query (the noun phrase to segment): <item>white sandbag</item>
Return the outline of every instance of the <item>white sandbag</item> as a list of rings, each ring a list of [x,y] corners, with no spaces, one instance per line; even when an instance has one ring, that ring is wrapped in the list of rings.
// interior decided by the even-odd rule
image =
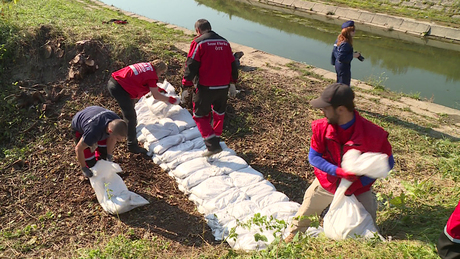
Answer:
[[[137,127],[138,134],[137,132],[138,139],[143,135],[147,140],[149,143],[157,141],[167,136],[179,134],[179,130],[176,125],[171,120],[167,119],[160,119],[162,120],[158,120],[154,123],[146,124],[139,124]]]
[[[169,115],[169,119],[170,117],[178,127],[180,132],[187,129],[194,127],[196,127],[196,124],[192,116],[188,110],[180,107],[179,105],[176,106],[180,108],[181,109],[177,111],[179,112]]]
[[[273,184],[266,180],[263,180],[254,184],[239,188],[244,192],[250,197],[258,195],[264,194],[275,191],[276,189]]]
[[[335,193],[333,200],[327,213],[325,216],[323,225],[326,236],[335,240],[342,240],[348,237],[352,238],[358,236],[369,238],[372,238],[378,231],[371,216],[357,199],[355,195],[345,196],[345,192],[351,184],[351,182],[344,179],[342,179],[340,184]]]
[[[99,160],[94,167],[90,168],[93,172],[94,176],[89,178],[91,185],[95,191],[99,203],[105,211],[111,214],[120,214],[128,211],[134,208],[145,205],[149,203],[146,199],[135,193],[128,190],[121,177],[117,173],[122,171],[118,164],[103,160]]]
[[[227,174],[233,171],[238,170],[244,168],[248,166],[244,159],[234,155],[231,155],[229,151],[222,151],[210,157],[203,157],[200,153],[200,157],[194,159],[190,161],[185,162],[179,165],[173,172],[174,176],[178,178],[183,179],[189,176],[193,173],[201,169],[209,167],[220,167],[223,173],[221,174]]]
[[[224,167],[212,165],[211,166],[198,170],[193,173],[184,179],[182,179],[179,183],[183,188],[184,186],[184,190],[188,193],[190,189],[196,186],[206,180],[214,177],[228,174],[234,170],[230,167]],[[229,157],[231,156],[226,156]]]
[[[223,209],[233,203],[237,203],[250,198],[246,195],[237,188],[231,188],[213,198],[205,199],[198,198],[197,196],[192,193],[189,197],[190,200],[194,201],[197,206],[198,211],[206,215]]]
[[[262,174],[251,167],[249,166],[247,167],[230,173],[229,175],[232,179],[235,186],[240,188],[245,186],[252,185],[263,180],[264,179]]]
[[[175,135],[173,135],[165,137],[155,142],[151,143],[146,142],[144,143],[144,147],[148,150],[147,155],[151,156],[151,155],[155,154],[159,154],[160,155],[170,148],[181,143],[185,139],[179,134]]]
[[[277,219],[282,220],[286,220],[289,218],[291,218],[296,214],[300,207],[300,204],[295,202],[290,201],[286,201],[284,202],[279,202],[271,204],[260,210],[260,214],[263,216],[268,216],[268,217],[272,216]]]
[[[183,135],[186,140],[191,140],[193,139],[202,137],[200,131],[199,133],[198,127],[194,127],[187,129],[179,133]],[[203,139],[202,140],[203,142]]]
[[[261,209],[266,207],[272,204],[280,202],[285,202],[289,201],[289,197],[287,196],[283,193],[276,191],[272,191],[274,192],[264,193],[252,196],[250,199],[256,203],[259,207]]]
[[[191,140],[195,143],[194,149],[168,163],[167,162],[167,167],[171,170],[173,170],[179,166],[179,165],[197,158],[201,158],[203,152],[206,148],[205,147],[204,142],[201,142],[202,138],[198,139]],[[212,156],[213,157],[220,157],[230,155],[236,155],[235,151],[229,148],[222,142],[220,142],[221,148],[222,146],[223,151],[219,153]]]
[[[178,155],[182,154],[186,151],[188,151],[194,149],[194,147],[195,143],[191,141],[187,141],[180,143],[177,145],[173,146],[166,151],[162,154],[156,156],[160,161],[166,163],[171,161],[175,159]]]
[[[243,220],[246,216],[251,215],[253,215],[258,208],[257,204],[250,200],[244,200],[242,201],[237,203],[233,203],[226,207],[221,210],[214,212],[214,214],[221,225],[225,225],[232,220]]]
[[[351,149],[344,154],[342,164],[342,168],[346,170],[354,173],[357,175],[364,175],[375,179],[379,178],[383,178],[387,177],[390,170],[388,159],[388,155],[381,153],[376,153],[370,152],[362,153],[358,150],[354,149]]]
[[[205,180],[198,185],[193,188],[191,188],[190,193],[194,194],[195,195],[201,199],[210,199],[215,197],[223,193],[234,186],[233,185],[232,178],[226,175],[222,175],[220,176],[216,176]]]

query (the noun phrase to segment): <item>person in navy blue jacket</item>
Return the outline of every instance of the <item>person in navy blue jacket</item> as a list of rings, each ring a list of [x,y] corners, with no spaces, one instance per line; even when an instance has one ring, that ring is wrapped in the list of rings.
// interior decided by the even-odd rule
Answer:
[[[342,30],[337,39],[334,45],[331,57],[331,64],[335,66],[335,68],[337,75],[337,83],[342,83],[350,86],[351,76],[351,62],[353,58],[358,58],[362,57],[360,53],[353,51],[353,38],[355,34],[355,27],[353,21],[347,21],[341,25]]]

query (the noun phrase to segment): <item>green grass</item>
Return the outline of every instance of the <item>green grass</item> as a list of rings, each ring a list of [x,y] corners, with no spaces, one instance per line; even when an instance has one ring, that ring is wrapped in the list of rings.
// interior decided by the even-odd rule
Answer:
[[[430,21],[448,25],[455,27],[460,27],[460,18],[453,18],[452,16],[458,13],[459,7],[459,3],[453,3],[451,8],[448,9],[448,11],[444,10],[438,10],[427,8],[428,9],[409,8],[401,4],[404,0],[399,3],[394,4],[387,1],[361,0],[328,0],[327,4],[350,7],[358,9],[365,10],[375,13],[385,13],[398,16],[414,18],[415,19]],[[428,7],[432,6],[432,4],[427,6]]]

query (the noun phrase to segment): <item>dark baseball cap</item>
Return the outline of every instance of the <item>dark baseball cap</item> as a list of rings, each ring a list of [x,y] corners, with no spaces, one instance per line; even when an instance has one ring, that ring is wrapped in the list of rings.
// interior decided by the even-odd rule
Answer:
[[[343,29],[349,27],[354,26],[354,21],[350,20],[345,22],[344,22],[341,27]]]
[[[327,86],[319,98],[310,101],[310,104],[315,108],[324,108],[330,106],[337,107],[341,106],[345,106],[349,104],[352,104],[355,96],[353,90],[347,85],[340,83],[334,83],[334,84]]]

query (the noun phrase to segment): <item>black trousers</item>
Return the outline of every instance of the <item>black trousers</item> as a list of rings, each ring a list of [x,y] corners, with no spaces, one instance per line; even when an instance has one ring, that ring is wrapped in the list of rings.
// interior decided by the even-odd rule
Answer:
[[[128,146],[137,146],[138,144],[136,132],[137,121],[137,117],[136,112],[134,106],[135,106],[134,101],[130,96],[116,80],[111,77],[108,82],[107,86],[110,93],[117,101],[121,109],[123,115],[123,119],[127,122],[128,128],[127,142]]]
[[[460,245],[459,243],[455,243],[450,240],[443,231],[440,236],[437,243],[437,248],[439,256],[443,259],[456,259],[460,258]]]

